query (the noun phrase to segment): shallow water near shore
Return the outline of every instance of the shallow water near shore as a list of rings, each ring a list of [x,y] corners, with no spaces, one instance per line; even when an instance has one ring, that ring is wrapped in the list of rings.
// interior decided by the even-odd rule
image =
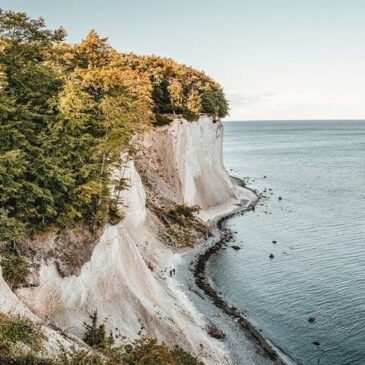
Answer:
[[[230,219],[226,226],[235,232],[233,244],[242,247],[237,251],[228,246],[207,263],[207,272],[217,289],[230,303],[246,312],[249,319],[276,345],[300,364],[364,364],[365,350],[365,122],[344,121],[324,122],[309,121],[305,122],[225,122],[224,151],[225,165],[232,175],[243,178],[249,176],[249,186],[262,191],[269,199],[263,199],[253,212]],[[307,322],[309,317],[315,317],[314,323]]]

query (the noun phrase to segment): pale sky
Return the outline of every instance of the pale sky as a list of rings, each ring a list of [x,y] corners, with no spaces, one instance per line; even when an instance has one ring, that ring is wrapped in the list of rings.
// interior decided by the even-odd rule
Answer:
[[[32,17],[44,16],[50,27],[64,26],[68,32],[68,41],[79,42],[93,27],[103,36],[108,37],[112,46],[121,51],[165,56],[205,71],[222,84],[230,103],[231,111],[229,119],[236,120],[310,119],[365,119],[365,0],[61,0],[0,0],[0,8],[27,11]]]

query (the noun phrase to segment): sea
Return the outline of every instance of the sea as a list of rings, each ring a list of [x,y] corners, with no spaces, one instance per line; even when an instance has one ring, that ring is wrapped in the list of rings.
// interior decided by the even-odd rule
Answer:
[[[207,273],[216,289],[225,297],[226,301],[245,312],[248,319],[274,344],[298,364],[313,365],[365,365],[365,121],[257,121],[253,122],[224,122],[224,157],[225,165],[230,174],[244,180],[249,187],[263,195],[254,211],[229,219],[225,225],[234,233],[231,245],[237,245],[242,249],[236,250],[228,246],[212,258],[207,265]]]

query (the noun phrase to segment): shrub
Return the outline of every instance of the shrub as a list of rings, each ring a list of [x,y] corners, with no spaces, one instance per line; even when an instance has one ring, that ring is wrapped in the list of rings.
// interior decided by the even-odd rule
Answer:
[[[43,336],[40,331],[40,325],[37,324],[30,320],[17,315],[9,315],[0,313],[0,357],[3,359],[13,359],[13,361],[23,359],[25,364],[31,364],[31,361],[38,361],[35,354],[41,350],[43,340]],[[16,362],[9,362],[9,364],[16,364]],[[6,363],[4,360],[1,364]]]
[[[134,342],[131,349],[125,352],[122,356],[123,362],[127,365],[142,365],[146,364],[163,365],[177,365],[173,357],[171,352],[168,347],[164,344],[159,344],[155,339],[143,338]]]
[[[156,114],[155,117],[155,119],[153,123],[154,124],[158,126],[160,126],[169,125],[172,121],[173,118],[169,116],[162,114]]]
[[[172,354],[176,364],[181,365],[203,365],[203,363],[199,361],[189,353],[184,350],[180,347],[178,346],[174,346],[176,347],[172,350]]]
[[[80,350],[72,349],[68,351],[63,350],[62,353],[56,361],[51,365],[108,365],[113,365],[109,362],[98,353],[91,353],[84,350]]]
[[[108,214],[109,214],[108,218],[108,222],[113,225],[115,225],[119,223],[123,218],[123,214],[118,205],[118,201],[116,199],[112,199],[109,203],[109,207]]]
[[[3,365],[58,365],[53,360],[40,358],[38,355],[30,353],[31,354],[15,356],[6,356],[0,355],[0,364]],[[90,363],[84,364],[87,365],[91,365]]]
[[[24,282],[26,277],[29,273],[29,268],[30,266],[26,258],[23,256],[11,253],[7,254],[2,258],[0,263],[2,268],[2,272],[4,280],[8,283],[11,288],[15,288],[20,284]]]
[[[199,365],[203,364],[181,348],[176,346],[172,351],[165,343],[159,343],[154,339],[145,337],[135,341],[129,348],[127,347],[120,357],[125,365],[191,365]]]

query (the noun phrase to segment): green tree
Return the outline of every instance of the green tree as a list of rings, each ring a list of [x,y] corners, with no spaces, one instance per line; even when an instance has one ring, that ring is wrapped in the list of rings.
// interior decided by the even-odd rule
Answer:
[[[47,139],[56,117],[56,113],[50,105],[52,100],[58,92],[62,86],[61,76],[46,63],[47,55],[53,43],[62,41],[65,32],[61,29],[54,31],[46,30],[43,18],[32,20],[24,13],[18,13],[10,11],[0,11],[0,55],[1,87],[0,110],[5,110],[0,119],[0,150],[1,160],[0,185],[1,203],[9,216],[29,225],[38,224],[45,224],[48,219],[52,219],[57,213],[52,192],[54,188],[54,170],[60,168],[58,163],[50,157],[53,146],[48,143]],[[6,186],[9,179],[14,180],[10,188]],[[17,160],[13,163],[5,162],[10,156],[10,162]]]
[[[103,351],[109,350],[114,341],[112,333],[111,332],[108,337],[106,331],[104,324],[98,324],[98,318],[97,311],[94,311],[94,313],[88,317],[90,317],[91,323],[84,323],[85,332],[83,338],[84,342],[93,348]]]

